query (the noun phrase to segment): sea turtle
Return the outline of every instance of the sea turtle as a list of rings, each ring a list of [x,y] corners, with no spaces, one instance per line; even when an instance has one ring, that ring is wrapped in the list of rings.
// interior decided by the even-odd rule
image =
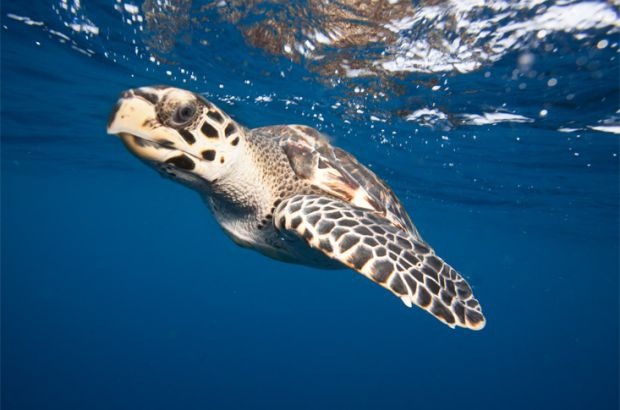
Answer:
[[[418,305],[451,327],[459,326],[477,330],[484,328],[485,321],[481,308],[464,278],[435,254],[432,248],[423,240],[396,196],[384,182],[347,152],[331,145],[325,136],[313,128],[301,125],[282,125],[247,129],[199,94],[167,86],[152,86],[125,91],[111,112],[107,126],[108,133],[117,134],[132,153],[162,174],[199,192],[205,200],[222,229],[238,244],[279,260],[326,268],[350,267],[398,296],[407,306]]]

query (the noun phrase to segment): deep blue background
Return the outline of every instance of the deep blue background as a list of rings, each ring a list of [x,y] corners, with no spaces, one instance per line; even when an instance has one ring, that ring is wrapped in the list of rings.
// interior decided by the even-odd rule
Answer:
[[[88,39],[75,35],[76,45],[97,52],[89,58],[49,33],[49,28],[71,34],[46,1],[36,1],[28,6],[2,1],[2,240],[2,409],[164,409],[309,408],[614,409],[618,407],[618,135],[589,131],[567,134],[554,130],[575,117],[594,122],[618,110],[616,50],[603,55],[602,77],[579,77],[554,57],[541,56],[563,87],[584,90],[583,101],[549,110],[557,115],[535,123],[434,130],[399,120],[383,125],[391,142],[381,145],[378,131],[362,120],[347,122],[329,107],[344,93],[326,86],[292,62],[275,59],[245,45],[233,27],[219,51],[246,55],[253,69],[231,70],[208,59],[209,48],[182,62],[202,75],[189,85],[142,60],[133,60],[121,20],[108,1],[84,2],[101,35]],[[419,309],[408,309],[390,294],[351,271],[324,271],[277,262],[235,246],[220,230],[196,194],[161,178],[132,158],[115,138],[104,135],[107,114],[122,89],[153,83],[170,83],[204,92],[243,123],[251,127],[281,123],[304,123],[319,127],[387,179],[401,197],[425,239],[471,281],[489,322],[482,332],[449,329]],[[538,112],[545,95],[520,99],[499,93],[494,101],[487,95],[460,100],[465,106],[499,106],[508,100],[523,113]],[[304,96],[304,102],[288,111],[277,98],[271,105],[254,101],[254,97],[275,91],[282,96]],[[454,90],[466,83],[487,90],[481,73],[450,77]],[[487,69],[500,76],[512,70],[518,55],[510,55]],[[8,12],[47,22],[42,29],[6,17]],[[285,68],[288,77],[264,76],[256,65],[276,73]],[[230,106],[222,102],[228,96],[251,96]],[[306,115],[313,103],[326,121]],[[459,106],[459,95],[446,96],[445,105]],[[117,62],[103,56],[104,51],[117,53]]]

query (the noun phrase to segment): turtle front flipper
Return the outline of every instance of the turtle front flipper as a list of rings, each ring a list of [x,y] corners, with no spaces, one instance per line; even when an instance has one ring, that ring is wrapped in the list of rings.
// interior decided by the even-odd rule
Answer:
[[[452,328],[457,326],[478,330],[484,328],[485,322],[479,302],[474,298],[471,288],[462,276],[437,256],[428,245],[415,239],[410,233],[396,227],[387,219],[334,198],[314,195],[296,195],[282,202],[275,211],[274,222],[276,229],[293,233],[305,239],[310,246],[321,251],[330,258],[337,260],[391,291],[410,307],[415,304],[426,310]]]

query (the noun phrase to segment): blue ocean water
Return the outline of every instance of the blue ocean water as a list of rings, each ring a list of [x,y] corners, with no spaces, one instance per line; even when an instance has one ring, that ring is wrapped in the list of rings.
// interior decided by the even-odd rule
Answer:
[[[386,409],[390,408],[477,409],[618,409],[619,144],[620,110],[618,49],[620,18],[614,2],[317,2],[55,0],[1,1],[1,145],[2,409]],[[317,127],[387,180],[404,203],[424,238],[471,283],[489,322],[483,331],[451,330],[419,309],[407,309],[398,299],[351,270],[327,271],[277,262],[235,245],[225,236],[195,193],[160,177],[131,156],[117,139],[104,133],[108,113],[124,88],[164,83],[202,93],[248,127],[297,122]]]

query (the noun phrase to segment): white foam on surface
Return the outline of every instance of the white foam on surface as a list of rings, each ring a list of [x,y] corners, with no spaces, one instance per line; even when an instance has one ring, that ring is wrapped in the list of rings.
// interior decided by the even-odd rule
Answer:
[[[616,134],[620,134],[620,125],[600,125],[598,126],[588,126],[588,129],[589,128],[596,131],[610,133]]]
[[[583,40],[589,37],[588,30],[606,29],[610,33],[619,33],[620,19],[613,5],[602,2],[565,2],[545,8],[542,0],[509,2],[472,0],[454,0],[440,5],[419,7],[414,15],[396,19],[385,25],[386,29],[401,35],[396,44],[387,48],[385,58],[375,61],[376,66],[389,72],[416,72],[433,73],[450,71],[471,72],[481,67],[484,63],[497,61],[507,53],[525,46],[533,39],[541,39],[553,33],[562,32],[573,34],[575,38]],[[431,31],[440,35],[427,36]],[[487,18],[481,18],[482,15],[491,15]]]
[[[535,120],[521,115],[509,113],[499,112],[494,112],[490,113],[483,113],[482,115],[476,114],[466,114],[460,115],[466,125],[487,125],[506,122],[525,123],[533,122]]]
[[[7,17],[12,19],[15,20],[20,21],[27,25],[37,26],[41,26],[45,24],[44,23],[40,21],[36,21],[26,16],[22,16],[10,13],[9,14],[8,12]]]
[[[436,118],[442,120],[447,119],[447,115],[441,111],[435,109],[423,108],[415,111],[403,118],[407,121],[415,121],[423,117],[431,117]]]

